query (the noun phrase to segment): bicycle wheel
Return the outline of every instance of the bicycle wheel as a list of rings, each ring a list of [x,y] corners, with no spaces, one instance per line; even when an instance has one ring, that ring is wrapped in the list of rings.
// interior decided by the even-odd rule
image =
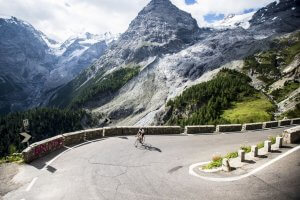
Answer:
[[[138,137],[135,141],[134,146],[137,147],[139,142],[139,141]]]

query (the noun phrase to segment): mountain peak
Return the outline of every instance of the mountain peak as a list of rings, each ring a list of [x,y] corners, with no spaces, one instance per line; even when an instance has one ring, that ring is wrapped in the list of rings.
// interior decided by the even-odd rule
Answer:
[[[129,39],[133,36],[144,41],[155,43],[164,44],[169,43],[170,40],[179,40],[184,43],[188,43],[192,42],[199,33],[199,28],[195,19],[188,13],[179,9],[168,0],[152,0],[143,10],[139,12],[138,16],[131,22],[127,31],[123,36]]]

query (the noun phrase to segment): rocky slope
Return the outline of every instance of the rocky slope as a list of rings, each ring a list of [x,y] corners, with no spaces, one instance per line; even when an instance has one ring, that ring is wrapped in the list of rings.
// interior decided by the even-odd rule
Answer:
[[[36,102],[34,97],[38,94],[36,88],[39,88],[47,78],[48,72],[52,69],[55,62],[55,56],[51,54],[48,46],[41,36],[40,32],[36,30],[29,24],[17,19],[13,17],[11,18],[0,18],[0,57],[1,99],[0,97],[1,105],[1,111],[3,112],[20,110],[24,106],[28,106]]]
[[[44,34],[25,22],[14,17],[2,17],[0,20],[0,84],[1,88],[0,93],[0,114],[14,111],[18,111],[37,106],[46,100],[43,100],[49,96],[49,90],[53,92],[55,88],[68,82],[81,72],[81,70],[89,66],[90,64],[103,55],[109,44],[115,39],[113,35],[109,33],[102,35],[94,35],[87,33],[70,39],[62,44],[50,39]]]
[[[108,75],[124,68],[139,67],[140,72],[112,93],[109,93],[109,99],[103,100],[108,96],[99,94],[104,90],[98,90],[82,102],[81,107],[91,109],[109,118],[113,124],[126,125],[144,125],[153,123],[156,113],[163,111],[167,100],[180,94],[185,88],[210,78],[209,74],[212,70],[217,69],[225,65],[232,67],[236,61],[244,58],[257,52],[269,49],[272,44],[272,37],[288,32],[299,29],[300,25],[299,14],[299,2],[283,0],[278,3],[273,3],[255,13],[249,23],[248,30],[240,27],[229,29],[200,29],[193,18],[188,14],[178,9],[167,0],[152,0],[138,15],[130,25],[128,29],[108,50],[94,65],[86,70],[59,92],[52,96],[51,105],[55,105],[55,101],[66,95],[70,97],[66,104],[72,104],[72,98],[85,96],[84,90],[93,91],[98,82],[103,83]]]

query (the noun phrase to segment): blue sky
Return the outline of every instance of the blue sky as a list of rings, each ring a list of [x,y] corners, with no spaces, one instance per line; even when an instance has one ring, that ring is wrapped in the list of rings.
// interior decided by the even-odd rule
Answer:
[[[185,0],[185,3],[188,5],[194,4],[196,1],[197,0]]]
[[[224,19],[225,15],[226,14],[220,13],[210,13],[208,14],[207,14],[203,16],[205,21],[209,23],[212,23],[216,21]],[[192,5],[197,3],[197,0],[184,0],[186,5]],[[250,8],[248,8],[244,10],[243,9],[242,13],[247,13],[252,12],[258,9]],[[201,6],[201,1],[199,3]],[[240,0],[242,1],[244,0]]]

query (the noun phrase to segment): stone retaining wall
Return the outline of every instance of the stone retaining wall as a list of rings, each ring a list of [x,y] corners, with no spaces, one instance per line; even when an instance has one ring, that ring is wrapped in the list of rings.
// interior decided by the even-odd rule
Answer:
[[[278,121],[271,121],[267,122],[264,122],[263,125],[264,128],[271,128],[278,127],[279,123]]]
[[[249,123],[247,124],[243,124],[243,130],[246,130],[244,131],[248,130],[252,130],[263,129],[263,123]]]
[[[137,134],[139,129],[142,128],[144,129],[146,135],[157,135],[176,134],[180,134],[182,131],[180,126],[152,126],[154,127],[148,126],[150,127],[108,127],[104,128],[104,135],[105,137],[116,136],[135,135]]]
[[[99,128],[97,129],[90,129],[85,131],[85,139],[88,140],[92,140],[99,139],[103,137],[103,128]]]
[[[242,129],[242,124],[230,124],[226,125],[218,125],[216,129],[217,132],[232,132],[241,131]]]
[[[22,152],[24,159],[25,162],[28,163],[36,159],[44,156],[52,152],[62,148],[64,145],[64,139],[62,135],[60,135],[55,137],[54,137],[38,142],[31,145]]]
[[[292,121],[293,120],[280,120],[279,122],[279,126],[287,126],[291,125]]]
[[[98,139],[104,137],[116,136],[129,135],[134,135],[138,133],[139,128],[143,128],[146,135],[160,135],[175,134],[179,134],[183,132],[182,128],[179,126],[169,126],[129,127],[123,126],[125,127],[111,127],[92,129],[68,133],[51,138],[35,143],[31,145],[22,152],[24,157],[25,162],[30,162],[38,158],[46,155],[65,146],[79,144],[87,140],[91,140]],[[202,133],[211,133],[215,131],[220,132],[233,132],[242,130],[242,124],[228,124],[230,125],[207,126],[187,126],[185,131],[189,134]],[[278,125],[285,126],[292,124],[300,124],[300,118],[297,118],[289,120],[274,121],[261,123],[244,124],[245,130],[251,130],[265,128],[269,128],[278,127]],[[292,142],[299,139],[299,132],[291,134],[287,133],[286,140]],[[300,129],[299,126],[297,130]]]
[[[68,133],[62,135],[64,139],[64,144],[67,146],[81,143],[85,141],[86,140],[85,135],[86,131],[84,130],[82,131],[80,131]]]
[[[205,126],[186,126],[185,131],[188,134],[206,133],[212,133],[216,131],[216,127],[213,125],[207,125]]]
[[[146,135],[147,133],[147,129],[144,128],[145,127],[134,127],[124,126],[123,128],[122,126],[123,134],[124,135],[136,135],[138,132],[140,128],[143,128],[144,130]]]
[[[122,136],[123,134],[123,132],[122,127],[105,127],[103,130],[103,135],[106,137],[118,136]]]
[[[283,134],[283,139],[285,143],[290,144],[296,143],[300,141],[300,126],[296,126],[298,127],[294,127],[290,129],[285,130]]]
[[[146,132],[146,134],[151,135],[163,135],[174,134],[178,134],[182,133],[182,130],[180,126],[156,126],[150,127],[150,126],[148,127],[144,127]]]
[[[292,119],[292,124],[300,124],[300,118],[294,118],[296,119]]]

